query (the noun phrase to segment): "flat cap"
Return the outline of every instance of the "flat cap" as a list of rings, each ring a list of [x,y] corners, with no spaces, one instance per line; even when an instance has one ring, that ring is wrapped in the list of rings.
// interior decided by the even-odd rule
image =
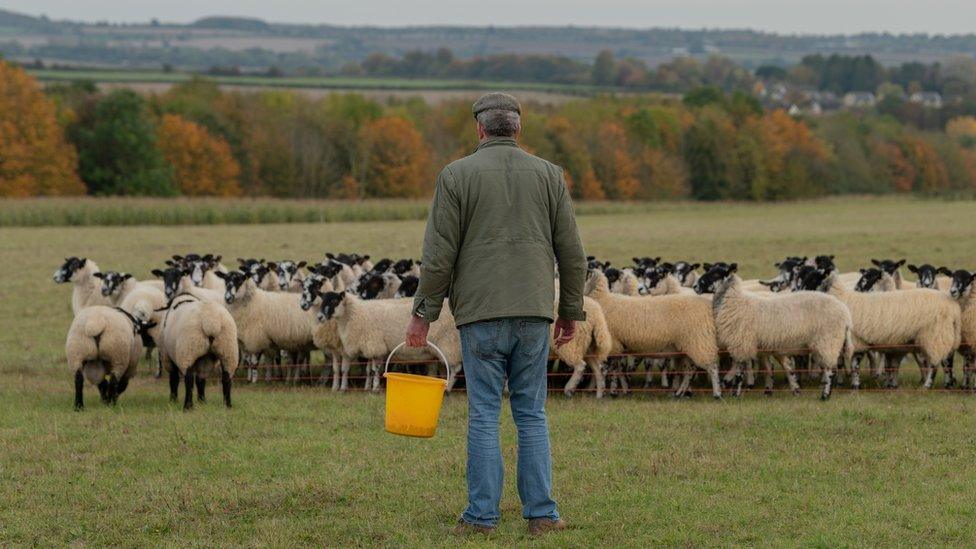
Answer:
[[[478,100],[473,103],[472,108],[473,114],[476,118],[480,112],[491,109],[496,109],[512,111],[521,114],[521,108],[517,99],[512,95],[500,92],[490,92],[481,96]]]

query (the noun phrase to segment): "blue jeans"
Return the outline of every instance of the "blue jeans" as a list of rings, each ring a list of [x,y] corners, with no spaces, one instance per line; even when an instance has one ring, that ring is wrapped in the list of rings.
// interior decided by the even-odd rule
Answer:
[[[559,519],[556,504],[551,495],[551,456],[547,422],[544,408],[547,394],[546,374],[549,348],[550,326],[548,320],[529,318],[509,318],[467,324],[460,328],[464,371],[468,400],[467,471],[468,505],[462,515],[464,522],[493,527],[499,520],[504,471],[499,440],[499,419],[505,382],[507,377],[512,413],[518,434],[517,485],[525,519],[542,518]]]

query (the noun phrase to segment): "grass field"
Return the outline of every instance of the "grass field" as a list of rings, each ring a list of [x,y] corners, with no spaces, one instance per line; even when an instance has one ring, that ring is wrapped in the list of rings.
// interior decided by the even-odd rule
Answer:
[[[438,436],[425,442],[382,433],[383,397],[360,394],[336,395],[318,388],[236,387],[234,410],[227,411],[215,401],[186,414],[168,403],[166,385],[149,377],[147,367],[114,410],[100,406],[89,388],[85,413],[71,412],[71,380],[63,364],[63,340],[70,321],[70,288],[52,284],[50,276],[65,255],[88,256],[105,269],[125,269],[141,277],[172,252],[215,251],[230,259],[239,256],[318,259],[324,251],[366,251],[379,256],[417,256],[422,235],[422,221],[161,227],[0,227],[0,263],[5,267],[0,290],[0,545],[360,545],[457,546],[447,532],[464,504],[464,395],[448,397]],[[812,390],[798,397],[753,395],[715,403],[703,393],[688,402],[647,396],[600,400],[585,397],[551,400],[556,492],[563,513],[577,528],[542,541],[551,546],[627,545],[898,546],[941,545],[970,546],[976,543],[972,455],[976,398],[967,394],[917,391],[917,372],[910,370],[900,391],[851,393],[840,390],[828,404],[817,401]],[[740,261],[747,276],[768,275],[771,263],[789,254],[835,253],[844,271],[879,256],[905,256],[912,260],[975,268],[973,203],[911,200],[834,199],[789,205],[676,204],[627,213],[580,216],[586,251],[624,264],[631,255],[660,255],[673,259]],[[514,431],[506,414],[503,425],[507,480],[502,527],[488,542],[506,545],[527,543],[514,486]]]
[[[205,76],[221,85],[232,86],[253,86],[277,88],[321,88],[341,90],[473,90],[498,89],[549,92],[567,94],[582,95],[608,90],[590,85],[523,82],[439,79],[381,78],[334,76],[306,77],[271,77],[256,75],[226,76]],[[191,80],[196,74],[155,71],[28,69],[30,73],[43,81],[62,81],[85,80],[108,83],[177,83]]]

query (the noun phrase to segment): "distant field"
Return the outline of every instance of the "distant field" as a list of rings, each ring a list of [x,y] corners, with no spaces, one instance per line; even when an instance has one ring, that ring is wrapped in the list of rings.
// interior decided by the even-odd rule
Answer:
[[[476,90],[495,89],[518,90],[575,95],[583,95],[602,90],[598,87],[587,85],[573,85],[521,82],[461,80],[346,77],[276,77],[254,76],[215,76],[203,75],[223,86],[286,88],[318,88],[338,90],[407,90],[414,91],[435,90]],[[89,80],[101,83],[144,83],[171,84],[190,80],[195,75],[184,73],[170,73],[158,71],[80,70],[27,69],[41,81],[60,81]]]
[[[237,256],[318,260],[325,251],[362,251],[378,256],[418,256],[424,222],[407,219],[392,221],[196,226],[0,227],[0,430],[0,539],[3,545],[80,546],[215,545],[458,546],[447,533],[463,505],[465,397],[448,397],[437,438],[425,441],[392,437],[382,432],[383,397],[360,394],[336,395],[320,388],[235,387],[236,408],[227,412],[215,401],[186,414],[167,403],[165,383],[150,378],[147,367],[114,410],[102,407],[88,388],[86,412],[71,412],[71,381],[63,363],[63,340],[71,319],[70,288],[53,284],[50,276],[66,255],[88,256],[105,269],[123,269],[142,277],[171,253],[217,251],[231,264]],[[976,396],[917,390],[918,370],[908,367],[900,391],[852,393],[840,389],[828,404],[817,401],[811,383],[804,395],[748,396],[715,403],[703,393],[688,401],[643,395],[600,401],[584,396],[569,401],[553,396],[549,408],[554,440],[555,493],[564,514],[577,528],[546,540],[548,546],[973,546],[976,542],[972,456]],[[773,262],[789,254],[836,253],[841,270],[853,269],[880,255],[976,269],[976,222],[972,203],[890,198],[825,200],[782,204],[580,204],[580,229],[588,252],[624,265],[632,255],[660,255],[670,259],[739,261],[746,277],[771,275]],[[506,411],[503,426],[506,479],[502,527],[487,545],[526,545],[515,489],[515,434]]]

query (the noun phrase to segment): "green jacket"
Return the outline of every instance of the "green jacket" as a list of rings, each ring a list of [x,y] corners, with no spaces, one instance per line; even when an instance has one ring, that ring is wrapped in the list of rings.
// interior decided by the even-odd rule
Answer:
[[[449,297],[451,310],[458,326],[484,320],[511,317],[539,317],[553,320],[554,299],[554,266],[558,262],[560,289],[558,315],[566,319],[583,320],[583,288],[586,271],[586,261],[569,195],[559,167],[525,152],[510,138],[489,138],[481,143],[475,152],[446,166],[439,174],[425,232],[420,282],[412,311],[432,322],[438,318],[445,297]]]

